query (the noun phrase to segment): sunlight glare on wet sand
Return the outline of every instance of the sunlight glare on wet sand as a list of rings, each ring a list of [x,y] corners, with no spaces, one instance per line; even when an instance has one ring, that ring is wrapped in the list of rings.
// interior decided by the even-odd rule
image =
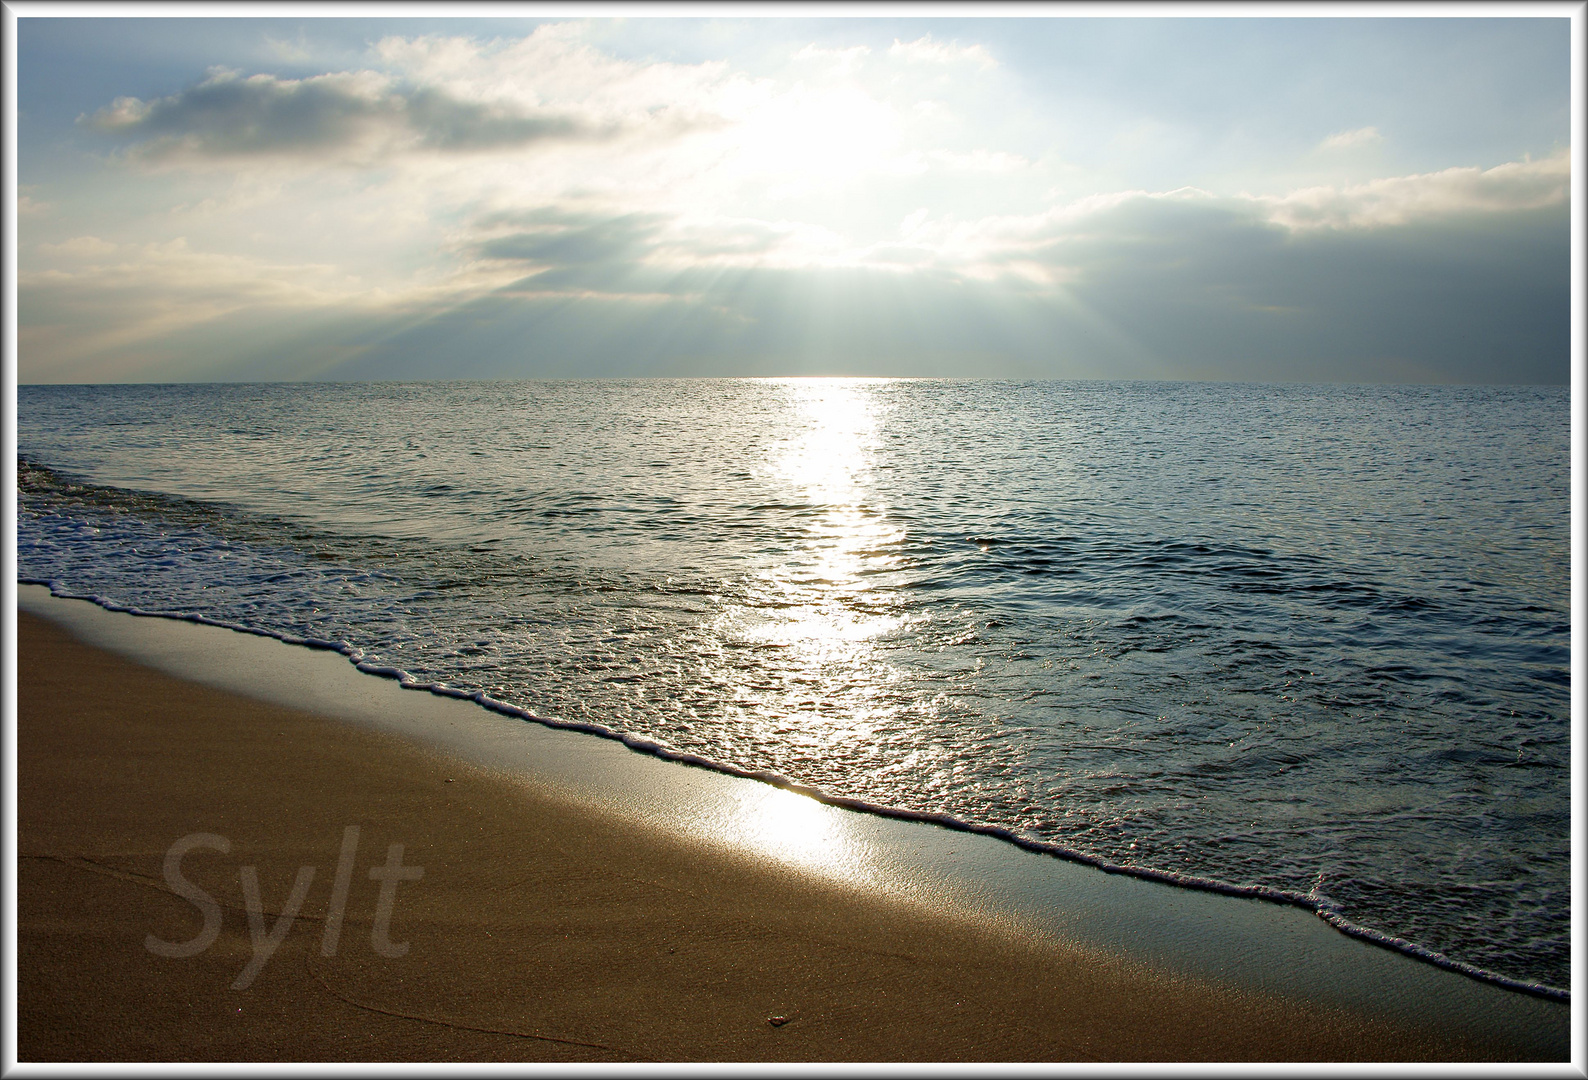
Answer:
[[[805,522],[805,535],[790,552],[762,566],[750,603],[724,612],[720,632],[753,648],[777,671],[777,678],[740,685],[737,703],[751,727],[765,727],[816,755],[858,740],[875,740],[877,723],[895,707],[881,699],[898,676],[877,640],[903,624],[885,574],[901,563],[896,551],[907,535],[878,502],[872,478],[885,408],[873,384],[886,380],[839,379],[788,379],[775,381],[785,393],[786,409],[781,452],[773,454],[776,482]],[[840,834],[832,809],[790,792],[774,791],[745,811],[744,840],[769,855],[852,877],[859,872],[856,853]]]

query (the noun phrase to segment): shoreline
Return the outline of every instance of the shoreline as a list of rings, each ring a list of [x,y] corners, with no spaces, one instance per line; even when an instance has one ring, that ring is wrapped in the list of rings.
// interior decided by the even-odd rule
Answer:
[[[657,791],[629,791],[635,805],[596,808],[570,777],[573,772],[558,772],[556,739],[539,739],[543,751],[538,780],[529,779],[523,770],[521,732],[530,725],[489,725],[498,754],[480,753],[484,725],[470,732],[454,733],[452,746],[436,746],[433,723],[438,713],[431,712],[430,747],[422,746],[426,716],[410,720],[410,731],[392,729],[392,717],[384,717],[388,731],[366,730],[380,723],[360,723],[355,716],[340,716],[352,724],[324,718],[309,718],[301,710],[284,709],[312,732],[313,753],[302,753],[307,747],[298,747],[298,756],[315,759],[325,745],[345,747],[358,743],[357,755],[348,749],[337,752],[353,755],[345,760],[364,760],[360,755],[383,762],[387,785],[361,796],[395,808],[428,798],[427,806],[434,810],[445,803],[440,794],[457,795],[465,783],[480,801],[499,807],[495,813],[471,821],[474,832],[452,842],[475,847],[475,852],[491,847],[506,862],[522,866],[525,850],[547,842],[545,836],[520,835],[521,822],[514,820],[531,803],[540,817],[556,816],[563,829],[551,841],[565,848],[568,837],[580,837],[587,857],[572,873],[577,881],[588,881],[603,875],[622,877],[614,852],[625,852],[630,864],[649,865],[653,874],[673,875],[675,887],[680,873],[693,882],[696,893],[703,887],[699,883],[734,881],[724,894],[742,933],[744,926],[756,926],[759,946],[754,955],[762,958],[759,971],[781,973],[787,979],[811,975],[799,966],[811,958],[788,943],[795,938],[809,942],[813,935],[828,939],[828,945],[839,948],[847,958],[842,967],[851,971],[869,971],[872,979],[865,994],[847,999],[842,1008],[828,1006],[823,1025],[798,1022],[800,1018],[817,1015],[813,1011],[795,1014],[786,1024],[772,1025],[767,1021],[784,1013],[769,1013],[759,1024],[778,1033],[781,1044],[753,1041],[762,1037],[759,1027],[750,1034],[719,1032],[717,1043],[708,1038],[693,1043],[657,1040],[648,1035],[636,1042],[634,1032],[653,1033],[662,1018],[654,1014],[659,1005],[650,1005],[651,1015],[628,1033],[626,1042],[596,1038],[567,1044],[529,1040],[542,1047],[560,1047],[558,1053],[573,1053],[572,1044],[598,1044],[610,1051],[621,1042],[623,1046],[644,1046],[626,1053],[643,1059],[740,1059],[735,1055],[748,1054],[743,1060],[1176,1060],[1194,1058],[1267,1060],[1457,1060],[1458,1059],[1504,1058],[1529,1060],[1565,1060],[1567,1046],[1563,1039],[1568,1010],[1564,1005],[1532,999],[1520,1012],[1559,1021],[1560,1037],[1549,1033],[1516,1033],[1517,1038],[1496,1040],[1491,1031],[1475,1042],[1463,1042],[1437,1005],[1432,1009],[1441,1030],[1438,1034],[1412,1031],[1409,1027],[1339,1007],[1320,1010],[1316,1002],[1242,986],[1237,979],[1225,983],[1207,979],[1191,967],[1176,969],[1143,961],[1153,957],[1152,948],[1127,956],[1121,950],[1100,948],[1096,937],[1088,941],[1084,933],[1074,935],[1079,940],[1061,941],[1051,927],[1035,926],[1021,912],[1006,910],[1001,921],[996,915],[997,904],[982,904],[978,914],[973,896],[950,897],[955,902],[946,906],[957,910],[934,909],[917,902],[945,892],[931,879],[917,874],[915,898],[907,887],[867,878],[864,872],[826,867],[817,872],[811,864],[763,843],[760,849],[740,844],[735,856],[732,844],[711,843],[712,820],[719,828],[725,822],[722,806],[716,808],[716,818],[706,820],[694,833],[687,822],[683,828],[659,829],[657,817],[666,820],[671,811]],[[180,721],[185,741],[208,740],[206,754],[214,755],[209,767],[228,778],[221,789],[210,789],[186,775],[167,775],[159,780],[173,789],[162,798],[174,808],[185,801],[226,822],[230,797],[220,797],[227,786],[250,782],[245,761],[239,761],[236,749],[215,744],[210,728],[224,726],[234,740],[257,742],[263,736],[235,718],[244,714],[261,716],[257,710],[275,710],[277,714],[285,708],[281,702],[267,703],[253,697],[236,697],[210,687],[177,683],[146,668],[138,668],[109,653],[96,652],[68,638],[57,638],[52,648],[73,655],[95,657],[92,662],[101,670],[116,670],[125,678],[164,680],[162,694],[184,700],[201,700],[212,710],[209,716],[186,715]],[[42,759],[28,750],[35,739],[30,717],[37,725],[44,702],[44,689],[52,679],[59,683],[52,700],[57,713],[78,698],[97,700],[110,713],[73,722],[84,724],[83,732],[97,737],[105,734],[91,726],[114,723],[114,688],[96,684],[92,678],[74,680],[69,673],[37,670],[45,664],[31,651],[30,638],[49,631],[49,624],[25,619],[28,608],[50,605],[58,613],[73,602],[44,599],[36,595],[23,599],[19,594],[19,720],[22,722],[19,789],[23,795],[18,824],[21,826],[21,852],[25,856],[40,854],[28,849],[30,830],[36,826],[30,819],[57,812],[50,807],[65,778],[59,776],[47,793],[39,787],[46,770]],[[958,1034],[946,1035],[939,1013],[919,1002],[913,1007],[899,1000],[898,986],[907,984],[913,993],[922,970],[957,973],[943,985],[948,988],[977,985],[984,1008],[974,1011],[981,1018],[980,1028],[954,1029]],[[425,930],[436,954],[464,951],[483,969],[454,984],[474,986],[498,977],[490,972],[486,952],[468,952],[498,948],[482,939],[461,943],[459,925],[443,917],[445,905],[426,915]],[[317,887],[311,882],[305,913],[318,903],[323,910],[327,885],[335,862],[337,838],[343,828],[325,821],[295,841],[303,857],[295,865],[318,865]],[[500,912],[499,916],[480,915],[476,921],[502,917],[501,927],[521,924],[525,908],[555,902],[556,898],[535,894],[538,899],[529,899],[522,891],[477,885],[464,891],[468,910]],[[116,852],[108,864],[119,873],[144,879],[136,887],[159,893],[162,853],[181,834],[165,837],[143,834],[135,853],[131,849]],[[253,858],[260,866],[264,897],[286,897],[293,881],[291,860],[265,843],[258,853],[251,849],[245,854],[233,835],[233,856],[218,861],[233,864]],[[869,943],[879,925],[890,928],[884,936],[912,942],[904,954],[913,958],[912,975],[901,982],[877,966],[903,961],[881,959]],[[580,924],[591,949],[610,952],[614,936],[626,941],[631,952],[644,950],[610,925],[602,926],[603,909],[596,905],[580,913]],[[43,872],[31,864],[40,860],[23,857],[22,883],[26,892],[30,879],[72,873],[102,875],[69,860],[86,858],[92,861],[92,852],[66,856],[68,862],[41,860],[49,864]],[[448,762],[455,782],[450,788],[423,780],[407,791],[408,782],[397,778],[402,771],[393,763],[401,759],[403,768],[423,771],[416,762]],[[623,983],[633,1009],[634,986],[644,985],[646,972],[630,967],[598,965],[596,970],[580,968],[582,980],[594,975]],[[236,875],[230,885],[235,911],[223,924],[235,937],[234,950],[246,961],[251,943],[245,931]],[[646,909],[650,916],[676,928],[692,922],[686,910],[671,910],[654,897],[628,899]],[[712,972],[742,970],[747,960],[718,941],[719,948],[705,962]],[[479,856],[449,863],[434,853],[429,864],[415,857],[422,866],[455,865],[456,881],[475,880],[481,874]],[[1017,988],[1049,984],[1063,971],[1066,991],[1059,1002],[1031,1000],[1030,994]],[[278,820],[326,817],[326,809],[311,810],[303,802],[277,801]],[[162,978],[191,983],[193,974],[205,965],[192,961],[167,961]],[[669,778],[691,773],[697,787],[725,788],[721,778],[664,762]],[[297,760],[288,755],[272,767],[312,772],[325,766],[315,760]],[[358,864],[359,874],[364,874],[364,864],[376,856],[370,854],[384,839],[376,836],[377,828],[366,828],[368,847]],[[865,925],[872,929],[832,945],[833,928]],[[191,923],[195,914],[192,905],[169,894],[152,899],[186,912]],[[345,674],[367,685],[381,682],[358,673],[339,657],[321,656],[340,665]],[[1358,948],[1396,961],[1403,966],[1427,967],[1356,942]],[[170,622],[115,615],[95,609],[102,620],[120,620],[123,623]],[[323,689],[312,680],[295,691],[313,702]],[[875,1014],[851,1032],[836,1017],[849,1016],[852,1020],[872,1011]],[[1520,996],[1484,986],[1490,1001],[1509,1000]],[[781,962],[768,959],[767,947],[794,949]],[[750,781],[739,781],[727,801],[735,807],[743,804],[741,788]],[[244,635],[202,627],[184,627],[202,634],[223,634],[241,640]],[[438,706],[451,705],[484,716],[484,709],[432,698]],[[1162,935],[1165,926],[1135,927],[1138,936]],[[791,939],[767,930],[771,926],[780,928],[802,927]],[[1095,1020],[1107,1015],[1113,1018],[1103,1023],[1083,1023],[1078,1029],[1077,1013],[1083,1013]],[[215,702],[224,701],[232,717],[222,723],[213,711],[222,708]],[[862,837],[859,846],[879,846],[878,832]],[[275,878],[270,877],[266,856],[280,856]],[[1072,867],[1070,873],[1107,878],[1091,868]],[[24,940],[29,940],[25,906],[18,909]],[[169,734],[145,727],[143,738],[168,739]],[[481,1007],[500,1008],[489,1004],[494,995],[484,991],[473,996],[481,1000]],[[818,998],[824,993],[820,977],[806,985]],[[416,896],[423,895],[423,881],[401,887]],[[356,788],[365,778],[356,775],[338,775]],[[122,633],[147,639],[160,636],[123,628]],[[27,1056],[28,1036],[19,1029],[19,1048]],[[1175,1018],[1196,1018],[1195,1034]],[[795,822],[808,832],[817,819],[808,817]],[[1428,1002],[1413,1003],[1413,1013],[1429,1013]],[[270,962],[259,975],[261,987],[277,959]],[[105,807],[103,813],[127,814],[127,807]],[[147,965],[158,959],[147,953],[143,957],[128,957]],[[434,976],[413,967],[417,983]],[[26,998],[28,981],[19,976],[19,994]],[[459,753],[470,746],[472,763],[461,761]],[[619,746],[608,748],[628,758],[638,757]],[[1434,972],[1447,980],[1470,981],[1446,972]],[[597,741],[560,733],[563,739],[591,743]],[[984,1031],[989,1023],[1003,1033],[995,1038]],[[769,1002],[760,1010],[795,1007]],[[1171,888],[1137,883],[1155,890],[1153,896]],[[382,701],[371,706],[377,712],[390,712]],[[849,812],[824,807],[824,814],[843,815]],[[494,1039],[521,1039],[522,1035],[490,1035]],[[648,822],[643,804],[649,799],[653,804]],[[1228,898],[1215,898],[1225,905],[1244,905]],[[886,871],[888,858],[871,858]],[[282,950],[295,940],[293,931],[284,939]],[[1330,967],[1326,956],[1320,956],[1320,971]],[[421,938],[416,937],[412,955],[419,955]],[[353,885],[354,890],[372,888],[367,881]],[[146,769],[141,782],[150,783],[155,779]],[[228,835],[225,828],[208,829],[217,835]],[[198,660],[213,667],[213,655]],[[1162,1006],[1173,1004],[1167,1021]],[[1010,1033],[1009,1024],[1019,1027],[1018,1037]],[[1433,985],[1426,979],[1410,981],[1418,985]],[[471,728],[470,721],[456,720],[463,728]],[[362,689],[378,698],[372,685]],[[578,1053],[597,1053],[586,1045]],[[406,695],[408,699],[428,698],[429,695]],[[168,938],[181,939],[182,934],[172,931]],[[912,826],[919,834],[930,826]],[[1322,947],[1317,941],[1308,946],[1315,951]],[[121,763],[107,763],[115,768],[129,768]],[[640,992],[640,998],[654,998],[654,994]],[[313,951],[298,943],[305,956]],[[782,793],[784,798],[798,800],[801,797]],[[834,923],[834,912],[846,913]],[[618,768],[612,760],[602,767]],[[273,643],[282,651],[292,647]],[[237,824],[228,825],[234,831],[243,828]],[[134,888],[133,882],[123,882],[125,888]],[[216,884],[214,894],[226,891]],[[572,858],[566,850],[558,858]],[[90,661],[78,660],[79,669]],[[435,821],[425,827],[441,828]],[[88,822],[84,827],[105,827]],[[404,842],[394,834],[391,842]],[[408,932],[393,930],[394,937]],[[435,840],[429,850],[438,852]],[[847,838],[837,837],[840,847]],[[312,956],[307,962],[314,972]],[[411,1023],[424,1024],[425,1020],[412,1020]],[[193,856],[197,863],[206,856]],[[384,969],[370,968],[377,975]],[[1144,1002],[1157,1002],[1151,1009]],[[770,902],[768,894],[780,898]],[[290,1001],[282,1006],[290,1012]],[[964,1011],[960,1000],[954,1005]],[[884,847],[889,837],[880,838]],[[449,717],[463,717],[455,711]],[[1540,1047],[1548,1048],[1540,1057]]]
[[[598,724],[550,719],[479,693],[462,692],[444,684],[420,682],[403,669],[368,663],[360,650],[341,642],[306,639],[194,615],[174,615],[122,607],[92,596],[55,594],[53,585],[27,580],[21,586],[47,590],[52,599],[85,601],[113,614],[192,623],[340,656],[361,673],[397,683],[401,688],[470,703],[488,711],[550,729],[609,740],[639,754],[777,788],[841,810],[986,837],[1028,851],[1108,873],[1178,888],[1295,907],[1320,918],[1342,934],[1501,989],[1569,1004],[1571,991],[1492,972],[1444,955],[1419,944],[1349,920],[1329,901],[1269,886],[1240,885],[1150,868],[1115,864],[1055,844],[1031,839],[1000,827],[975,823],[944,814],[906,810],[829,793],[777,774],[748,771],[726,763],[683,752]],[[228,686],[223,676],[215,685]]]

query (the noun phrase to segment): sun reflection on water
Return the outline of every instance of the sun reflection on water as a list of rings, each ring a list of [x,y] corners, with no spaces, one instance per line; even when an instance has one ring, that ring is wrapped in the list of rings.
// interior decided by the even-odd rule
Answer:
[[[877,750],[900,703],[896,685],[903,677],[888,660],[885,639],[907,621],[889,576],[905,564],[901,551],[907,530],[890,513],[877,489],[875,473],[887,409],[884,380],[836,379],[777,380],[784,395],[785,415],[765,464],[767,478],[779,493],[774,513],[787,514],[794,538],[789,548],[770,556],[755,572],[746,602],[724,610],[719,627],[724,637],[752,650],[757,662],[738,672],[735,700],[743,725],[758,739],[773,739],[800,755],[820,756],[864,746]],[[743,808],[750,842],[770,855],[837,872],[856,858],[834,829],[832,811],[803,797],[773,790],[768,805]]]
[[[889,658],[890,638],[908,624],[896,574],[908,567],[904,551],[907,532],[878,485],[878,467],[887,438],[888,380],[844,379],[773,379],[778,407],[767,419],[758,471],[766,502],[753,510],[768,515],[766,532],[783,540],[748,569],[743,592],[714,618],[710,634],[720,645],[706,678],[731,694],[732,721],[748,750],[774,742],[786,751],[791,774],[800,775],[800,763],[832,757],[867,760],[881,773],[894,761],[890,749],[905,710],[921,711],[918,696],[906,691],[907,675]],[[745,845],[768,857],[848,879],[871,874],[868,857],[846,826],[846,814],[794,793],[768,786],[741,796],[730,820],[717,820],[711,831],[720,839]]]
[[[806,644],[823,653],[836,643],[865,641],[896,627],[898,619],[876,612],[881,595],[868,578],[898,566],[897,546],[905,539],[905,529],[889,519],[874,490],[874,471],[884,407],[872,379],[788,380],[791,421],[787,447],[776,461],[779,477],[804,507],[807,536],[785,564],[766,568],[763,577],[790,607],[788,622],[778,630],[778,639],[789,645]]]

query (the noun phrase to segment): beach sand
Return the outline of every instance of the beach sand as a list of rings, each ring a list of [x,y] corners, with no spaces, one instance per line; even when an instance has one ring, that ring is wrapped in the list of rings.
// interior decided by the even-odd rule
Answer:
[[[1464,1043],[1458,1032],[1405,1030],[1346,1013],[1154,972],[1127,962],[880,898],[613,818],[391,736],[177,680],[75,640],[52,622],[18,612],[18,1058],[23,1061],[138,1060],[921,1061],[1480,1060],[1493,1049]],[[220,936],[193,957],[156,956],[144,941],[188,942],[204,925],[200,907],[174,893],[161,868],[173,843],[198,832],[225,837],[230,850],[196,847],[181,860],[180,872],[221,905]],[[408,949],[394,958],[376,952],[381,882],[369,878],[395,843],[422,878],[397,882],[387,936]],[[286,936],[246,989],[232,989],[254,954],[243,880],[256,867],[265,934],[282,926]],[[322,955],[345,827],[360,827],[337,949]],[[302,866],[317,868],[295,920],[279,919]]]

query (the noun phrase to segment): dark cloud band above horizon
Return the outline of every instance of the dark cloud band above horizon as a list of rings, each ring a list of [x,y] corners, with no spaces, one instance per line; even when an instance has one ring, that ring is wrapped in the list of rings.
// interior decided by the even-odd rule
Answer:
[[[470,298],[400,311],[355,311],[303,302],[284,291],[241,298],[231,313],[156,339],[174,360],[186,346],[264,309],[303,313],[258,334],[262,354],[182,369],[182,377],[254,378],[260,355],[293,356],[295,376],[331,379],[722,374],[919,374],[1008,378],[1185,378],[1269,381],[1563,383],[1570,379],[1569,207],[1559,205],[1505,215],[1468,215],[1457,223],[1297,234],[1217,205],[1140,199],[1082,223],[1047,249],[1066,261],[1069,276],[1062,285],[1019,289],[937,270],[905,275],[877,268],[808,270],[648,266],[672,223],[655,216],[577,217],[569,228],[504,233],[480,245],[479,253],[519,269],[511,283]],[[93,320],[97,308],[157,305],[171,291],[126,273],[96,289],[79,282],[25,282],[23,336]],[[210,304],[225,286],[205,277]],[[150,369],[156,378],[175,377],[170,366]]]

